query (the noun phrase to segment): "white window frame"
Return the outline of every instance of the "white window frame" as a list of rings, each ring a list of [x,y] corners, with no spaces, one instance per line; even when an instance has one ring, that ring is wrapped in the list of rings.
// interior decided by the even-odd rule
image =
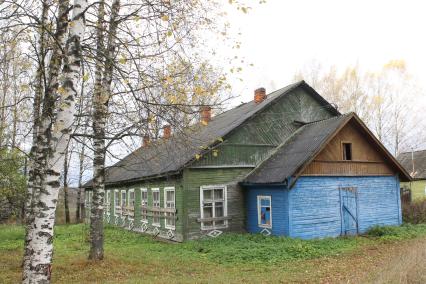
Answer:
[[[160,189],[158,188],[153,188],[151,189],[152,195],[152,207],[155,208],[161,208],[161,198]],[[154,212],[153,211],[152,226],[158,227],[161,227],[161,212],[156,212],[158,211]],[[158,198],[159,196],[158,202],[158,206],[155,206],[154,203],[154,192],[158,192]],[[157,218],[156,214],[157,216],[158,214],[158,223],[154,222],[154,219]]]
[[[128,206],[127,190],[123,189],[124,190],[120,190],[120,205],[122,208],[123,210],[123,207],[126,207]],[[123,206],[123,193],[125,194],[125,199],[124,206]]]
[[[110,194],[111,190],[106,190],[106,193],[104,202],[105,206],[109,206],[110,204],[110,199],[111,201]]]
[[[206,185],[200,187],[200,213],[201,219],[204,219],[204,212],[203,208],[204,198],[204,191],[206,190],[219,189],[223,189],[223,217],[228,217],[227,204],[228,201],[227,196],[227,186],[225,185]],[[228,220],[225,219],[223,222],[223,225],[220,225],[216,226],[216,221],[212,221],[213,225],[211,226],[205,226],[203,221],[201,221],[201,230],[206,230],[223,229],[228,227]],[[213,204],[213,211],[212,209],[213,219],[215,216],[215,208]],[[211,203],[215,203],[214,201]],[[214,191],[213,194],[214,196]]]
[[[129,189],[128,191],[127,206],[131,208],[133,207],[134,209],[135,205],[135,202],[136,198],[134,189],[132,188],[133,189]],[[131,201],[130,198],[131,193],[133,193],[133,206],[130,201]]]
[[[136,197],[134,188],[132,188],[128,190],[127,195],[127,206],[126,211],[129,215],[129,216],[133,218],[134,217],[134,213]],[[133,204],[131,204],[131,200],[130,197],[133,192]]]
[[[117,216],[118,216],[117,214],[117,210],[118,208],[121,215],[121,206],[120,197],[121,193],[118,189],[114,189],[114,202],[113,206],[114,210],[114,215]]]
[[[141,191],[141,222],[146,223],[148,223],[148,210],[144,209],[142,208],[144,207],[148,207],[148,189],[146,188],[142,188],[140,189]],[[144,199],[143,198],[143,193],[146,193],[146,200]],[[142,213],[144,210],[146,211],[146,215],[144,216]]]
[[[167,206],[167,192],[173,192],[174,194],[173,207],[170,207],[171,208],[176,209],[176,194],[175,187],[165,187],[164,190],[164,207],[165,209],[170,208],[168,207]],[[176,221],[174,218],[174,225],[168,225],[167,222],[168,218],[164,218],[164,224],[166,229],[170,229],[175,230],[176,226]],[[171,216],[175,217],[175,213],[172,213],[164,212],[165,217],[167,216]]]
[[[268,195],[258,195],[257,198],[257,208],[258,222],[258,226],[264,228],[272,228],[273,221],[272,218],[272,196]],[[269,199],[270,215],[270,223],[269,225],[265,224],[261,224],[261,208],[263,207],[267,207],[261,205],[261,200],[263,199]]]
[[[88,200],[87,204],[88,202],[88,207],[91,207],[92,205],[93,192],[91,189],[89,192],[88,190],[87,202]]]

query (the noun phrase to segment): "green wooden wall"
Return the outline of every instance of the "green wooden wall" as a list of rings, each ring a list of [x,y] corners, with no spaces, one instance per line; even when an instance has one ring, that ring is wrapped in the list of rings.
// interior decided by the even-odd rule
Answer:
[[[224,138],[224,142],[217,148],[204,155],[191,166],[194,167],[221,166],[256,166],[271,154],[273,150],[295,132],[300,125],[293,123],[295,120],[307,122],[329,118],[333,116],[327,107],[322,106],[312,96],[302,89],[298,89],[278,100],[266,109],[246,122],[227,137]]]
[[[170,238],[167,234],[169,229],[165,228],[165,219],[163,214],[160,215],[160,227],[158,227],[160,232],[159,237],[170,239],[174,241],[183,241],[183,221],[184,219],[182,207],[183,209],[183,190],[181,178],[174,178],[172,179],[160,179],[149,181],[141,182],[129,185],[118,187],[109,187],[105,190],[110,192],[110,205],[108,209],[109,214],[109,218],[108,222],[113,225],[120,226],[128,229],[129,222],[128,218],[123,218],[120,216],[116,217],[114,213],[114,204],[115,198],[114,191],[118,189],[120,200],[121,198],[121,190],[126,190],[127,201],[129,197],[128,191],[133,188],[135,192],[134,226],[133,230],[135,231],[142,232],[141,209],[141,188],[147,188],[148,196],[148,206],[152,206],[153,202],[152,188],[159,188],[160,196],[160,207],[164,209],[164,200],[165,198],[164,187],[175,187],[175,206],[177,210],[176,215],[177,217],[175,226],[175,230],[172,230],[174,234],[174,238]],[[152,224],[153,217],[149,216],[147,226],[148,230],[142,233],[153,234],[155,228]]]
[[[412,193],[412,200],[426,198],[426,191],[425,193],[426,185],[426,180],[414,180],[416,181],[408,182],[401,182],[401,186],[402,188],[407,187],[405,188],[410,188]]]
[[[201,217],[200,212],[200,187],[204,185],[227,185],[227,201],[228,214],[232,219],[228,221],[228,228],[223,231],[235,231],[240,232],[245,231],[245,217],[244,198],[243,189],[236,183],[242,178],[251,170],[247,168],[211,169],[205,168],[207,169],[185,169],[183,175],[184,182],[183,186],[185,207],[184,208],[184,215],[186,216],[184,224],[184,229],[186,233],[185,239],[195,239],[209,232],[207,231],[201,231],[201,224],[196,220]]]

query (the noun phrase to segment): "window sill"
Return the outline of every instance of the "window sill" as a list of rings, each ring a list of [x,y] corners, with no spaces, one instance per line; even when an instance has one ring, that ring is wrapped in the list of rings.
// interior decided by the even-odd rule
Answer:
[[[272,225],[266,225],[258,224],[258,227],[263,228],[272,229]]]
[[[155,227],[161,228],[161,224],[153,223],[152,226]]]
[[[173,230],[176,230],[176,227],[172,226],[174,227],[170,226],[165,226],[165,230],[166,229],[175,231]]]

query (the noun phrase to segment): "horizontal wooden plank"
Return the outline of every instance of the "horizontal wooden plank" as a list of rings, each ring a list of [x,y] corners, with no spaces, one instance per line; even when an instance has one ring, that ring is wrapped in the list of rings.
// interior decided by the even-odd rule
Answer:
[[[225,217],[221,217],[207,218],[197,218],[197,222],[206,222],[217,221],[230,220],[233,218],[229,216],[223,216]]]

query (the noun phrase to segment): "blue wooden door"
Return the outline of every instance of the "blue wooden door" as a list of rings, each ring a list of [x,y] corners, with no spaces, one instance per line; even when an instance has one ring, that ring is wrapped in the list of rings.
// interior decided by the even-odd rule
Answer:
[[[356,188],[350,187],[341,188],[340,192],[342,209],[341,207],[342,215],[342,235],[356,235],[358,232],[358,223],[357,200],[357,192]]]

